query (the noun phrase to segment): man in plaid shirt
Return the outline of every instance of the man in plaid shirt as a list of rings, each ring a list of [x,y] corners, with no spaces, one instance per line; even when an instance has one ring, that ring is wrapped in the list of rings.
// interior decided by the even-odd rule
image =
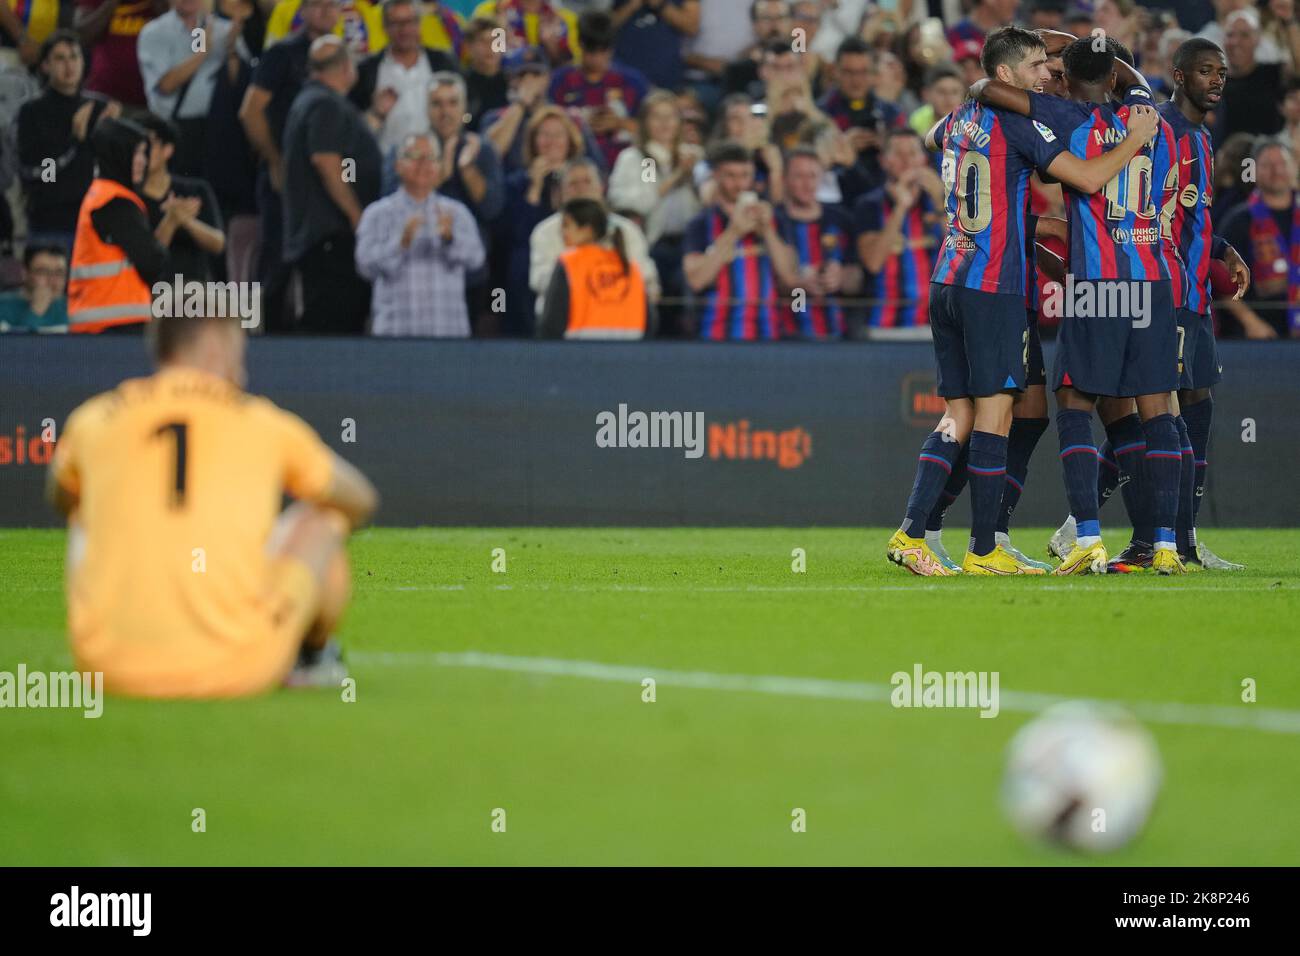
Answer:
[[[469,337],[470,326],[465,297],[465,276],[484,264],[485,252],[476,221],[466,205],[436,193],[443,177],[438,140],[430,134],[414,134],[404,140],[395,165],[402,187],[365,208],[358,227],[355,256],[359,273],[373,283],[371,334],[384,336]]]

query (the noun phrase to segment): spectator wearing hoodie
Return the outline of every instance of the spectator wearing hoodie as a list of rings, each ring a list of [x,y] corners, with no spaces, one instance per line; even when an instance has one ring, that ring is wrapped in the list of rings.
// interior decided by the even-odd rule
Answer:
[[[144,130],[130,121],[109,118],[101,119],[90,138],[98,170],[79,208],[68,285],[69,331],[95,334],[109,329],[139,331],[151,318],[151,288],[164,274],[168,259],[167,247],[176,230],[197,213],[198,200],[171,197],[162,203],[163,217],[155,229],[150,226],[145,204],[139,194],[148,166],[148,137]]]

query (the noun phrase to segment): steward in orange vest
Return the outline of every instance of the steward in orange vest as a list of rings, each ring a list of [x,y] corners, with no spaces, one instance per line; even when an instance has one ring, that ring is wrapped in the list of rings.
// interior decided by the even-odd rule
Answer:
[[[98,122],[91,138],[97,162],[97,174],[83,199],[78,215],[68,286],[69,332],[97,333],[116,326],[140,325],[151,320],[151,286],[162,275],[168,255],[150,227],[145,205],[135,191],[143,177],[149,141],[144,131],[131,122],[107,118]]]
[[[598,339],[643,339],[652,329],[644,280],[637,264],[628,260],[621,231],[616,227],[611,228],[603,204],[595,200],[579,199],[564,204],[562,220],[562,233],[568,248],[561,254],[547,291],[537,334],[541,338]],[[613,249],[599,243],[607,237],[612,241]]]

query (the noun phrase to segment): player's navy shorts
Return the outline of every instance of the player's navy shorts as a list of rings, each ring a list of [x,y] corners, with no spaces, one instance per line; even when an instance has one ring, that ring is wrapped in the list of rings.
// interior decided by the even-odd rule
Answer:
[[[1199,315],[1192,310],[1181,308],[1177,310],[1178,332],[1178,363],[1180,376],[1179,389],[1193,389],[1193,371],[1199,333],[1197,326]]]
[[[1179,387],[1178,324],[1168,280],[1149,282],[1075,280],[1075,304],[1067,303],[1062,317],[1051,386],[1053,391],[1066,385],[1090,395],[1129,397],[1173,391]],[[1078,307],[1080,291],[1085,281],[1095,282],[1096,291],[1090,315],[1071,314],[1072,305]]]
[[[1026,383],[1026,354],[1028,335],[1024,295],[990,293],[955,285],[930,283],[929,314],[938,373],[938,394],[945,398],[990,396],[1008,390],[1023,390]]]
[[[1026,367],[1026,386],[1046,385],[1045,365],[1041,338],[1039,331],[1037,311],[1027,310],[1028,337],[1027,342],[1027,350],[1025,354]]]
[[[1208,311],[1204,315],[1189,311],[1185,336],[1185,365],[1184,388],[1200,389],[1209,388],[1219,383],[1223,377],[1217,350],[1212,314]]]

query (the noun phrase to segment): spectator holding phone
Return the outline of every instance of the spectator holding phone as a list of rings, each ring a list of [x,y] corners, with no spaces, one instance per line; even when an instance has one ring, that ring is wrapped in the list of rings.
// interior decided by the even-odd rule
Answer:
[[[735,142],[718,144],[709,156],[715,185],[715,201],[691,221],[687,231],[683,266],[686,286],[696,298],[689,315],[701,338],[712,340],[773,340],[780,337],[781,324],[778,283],[790,289],[799,284],[798,262],[793,250],[779,235],[772,206],[754,192],[754,165],[751,150]]]

